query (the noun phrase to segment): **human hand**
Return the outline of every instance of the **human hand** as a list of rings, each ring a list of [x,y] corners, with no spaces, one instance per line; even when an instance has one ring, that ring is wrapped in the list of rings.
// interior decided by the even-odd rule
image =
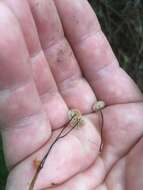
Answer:
[[[0,119],[2,126],[2,134],[6,161],[9,168],[12,168],[7,183],[7,190],[24,190],[28,189],[35,172],[33,161],[36,159],[41,160],[47,151],[54,139],[57,133],[67,120],[67,113],[70,108],[78,108],[87,119],[83,127],[74,130],[64,138],[57,142],[48,157],[44,166],[39,175],[35,185],[35,189],[64,190],[74,189],[75,190],[110,190],[115,189],[138,190],[142,189],[143,184],[142,177],[143,169],[142,152],[143,142],[142,138],[143,130],[143,102],[142,104],[143,97],[141,93],[129,76],[120,68],[116,59],[104,35],[101,30],[96,17],[86,0],[54,0],[29,0],[29,2],[16,0],[6,0],[0,3],[0,75]],[[102,111],[104,116],[103,141],[104,147],[99,155],[99,149],[101,140],[100,135],[100,119],[98,113],[92,113],[92,108],[96,99],[105,101],[107,107]]]

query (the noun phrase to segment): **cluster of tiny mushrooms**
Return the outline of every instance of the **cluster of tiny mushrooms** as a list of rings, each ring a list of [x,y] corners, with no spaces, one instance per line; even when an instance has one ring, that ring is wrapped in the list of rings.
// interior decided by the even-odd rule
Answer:
[[[44,156],[41,161],[37,160],[34,160],[34,164],[36,169],[36,171],[30,184],[29,189],[29,190],[33,190],[37,179],[39,174],[41,170],[44,166],[46,160],[53,147],[56,143],[59,140],[63,138],[69,134],[74,128],[78,128],[84,125],[84,115],[83,117],[79,110],[75,109],[73,109],[68,111],[68,122],[64,124],[61,130],[47,151],[47,152]],[[104,120],[102,110],[105,106],[105,102],[103,101],[96,101],[93,106],[92,110],[94,111],[92,112],[99,112],[101,116],[101,142],[99,150],[99,152],[101,152],[103,144],[102,139],[102,131],[104,123],[103,124]],[[70,124],[70,128],[69,126]]]

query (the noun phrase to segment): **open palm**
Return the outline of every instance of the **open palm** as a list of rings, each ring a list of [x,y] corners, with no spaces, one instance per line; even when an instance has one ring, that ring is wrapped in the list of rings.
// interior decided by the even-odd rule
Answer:
[[[8,166],[11,170],[7,183],[7,190],[28,190],[31,180],[35,173],[34,160],[41,160],[61,128],[67,120],[67,113],[70,108],[76,108],[80,110],[85,117],[85,125],[78,129],[75,129],[64,138],[58,141],[55,145],[47,159],[43,169],[41,170],[35,185],[35,190],[45,190],[43,189],[55,190],[141,190],[143,186],[143,182],[142,178],[143,172],[143,141],[142,137],[143,133],[143,96],[137,87],[127,74],[120,68],[107,40],[101,30],[96,17],[93,11],[86,0],[31,0],[27,1],[11,0],[0,1],[0,103],[0,117],[5,155]],[[104,119],[103,140],[104,145],[101,154],[99,150],[101,140],[100,135],[100,115],[93,113],[92,108],[97,99],[105,102],[107,106],[103,110]]]

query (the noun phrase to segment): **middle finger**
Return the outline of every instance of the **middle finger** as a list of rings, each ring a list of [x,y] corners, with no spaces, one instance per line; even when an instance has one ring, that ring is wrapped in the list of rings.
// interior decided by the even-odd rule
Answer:
[[[61,22],[59,17],[55,6],[52,0],[47,1],[45,0],[39,0],[35,1],[33,0],[29,0],[31,7],[32,12],[37,28],[42,47],[44,51],[49,64],[57,84],[63,97],[65,101],[69,107],[76,107],[82,111],[82,113],[87,113],[90,111],[93,104],[95,100],[95,96],[90,86],[83,76],[77,61],[71,48],[64,34]]]

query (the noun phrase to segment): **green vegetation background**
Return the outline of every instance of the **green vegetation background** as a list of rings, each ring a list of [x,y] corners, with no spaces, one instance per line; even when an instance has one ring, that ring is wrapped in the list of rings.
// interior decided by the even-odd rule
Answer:
[[[140,0],[122,0],[118,1],[112,0],[88,0],[94,8],[99,19],[103,30],[107,36],[108,39],[121,65],[129,74],[136,82],[143,92],[143,2]],[[2,143],[0,138],[0,190],[4,190],[5,188],[6,178],[7,174],[7,170],[5,166],[2,148]]]

